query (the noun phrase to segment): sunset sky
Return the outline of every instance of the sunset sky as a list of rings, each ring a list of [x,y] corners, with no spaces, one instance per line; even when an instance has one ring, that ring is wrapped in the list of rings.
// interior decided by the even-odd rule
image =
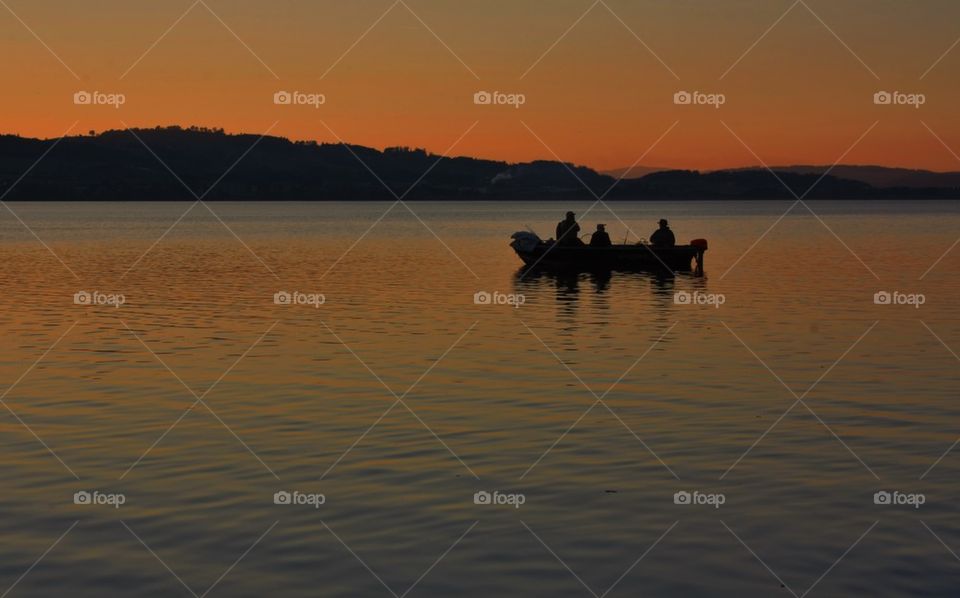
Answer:
[[[376,147],[407,145],[443,153],[463,136],[450,153],[516,161],[557,158],[605,170],[634,164],[675,122],[680,121],[642,161],[643,165],[705,169],[753,165],[760,159],[767,164],[833,164],[878,121],[842,162],[960,171],[960,122],[955,116],[960,97],[960,45],[948,52],[960,36],[960,3],[952,0],[742,0],[604,0],[404,0],[274,0],[168,0],[160,2],[105,0],[4,0],[0,5],[0,64],[5,84],[0,103],[0,132],[42,137],[58,137],[79,120],[73,132],[173,124],[218,127],[234,132],[271,133],[296,139],[339,140]],[[325,94],[327,102],[319,108],[273,105],[273,94],[280,90]],[[673,95],[680,90],[725,94],[722,108],[674,105]],[[83,90],[125,94],[125,106],[74,106],[73,93]],[[874,105],[873,93],[883,90],[925,94],[923,107]],[[477,91],[523,93],[527,101],[522,107],[474,105]]]

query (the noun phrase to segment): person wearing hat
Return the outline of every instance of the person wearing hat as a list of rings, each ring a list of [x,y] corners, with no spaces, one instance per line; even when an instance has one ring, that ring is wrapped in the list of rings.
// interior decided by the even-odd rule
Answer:
[[[567,211],[565,220],[559,222],[556,228],[556,232],[557,244],[565,246],[578,245],[582,244],[579,238],[580,227],[575,218],[575,213],[571,211]]]
[[[669,227],[667,219],[661,219],[659,222],[659,229],[652,234],[650,238],[650,243],[656,247],[674,247],[676,243],[675,235]]]
[[[609,234],[605,230],[605,224],[598,224],[595,232],[591,235],[590,247],[610,247],[612,244]]]

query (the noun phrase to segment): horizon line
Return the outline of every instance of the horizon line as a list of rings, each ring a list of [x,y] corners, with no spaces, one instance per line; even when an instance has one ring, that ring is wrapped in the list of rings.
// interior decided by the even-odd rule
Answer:
[[[842,167],[873,168],[942,174],[960,174],[960,170],[938,170],[895,165],[850,163],[826,164],[797,163],[772,165],[756,164],[718,168],[683,167],[679,166],[647,166],[639,164],[628,167],[600,168],[585,164],[559,160],[553,157],[537,158],[525,161],[516,161],[472,155],[456,155],[450,156],[432,151],[427,148],[398,145],[373,146],[334,140],[330,141],[315,139],[299,139],[277,135],[264,135],[260,133],[230,131],[223,127],[210,127],[195,125],[157,125],[150,127],[135,127],[99,130],[93,130],[83,133],[50,137],[35,137],[18,133],[0,132],[0,137],[15,137],[26,140],[48,142],[73,138],[86,138],[98,136],[111,132],[136,131],[147,131],[178,128],[185,131],[198,130],[202,132],[219,133],[230,136],[252,136],[284,140],[293,143],[314,143],[324,145],[345,145],[375,150],[383,153],[390,149],[403,148],[424,152],[431,156],[452,159],[470,159],[483,161],[500,162],[510,165],[538,162],[564,163],[576,167],[588,168],[598,174],[618,178],[611,173],[622,171],[628,173],[633,170],[649,170],[644,174],[633,178],[638,178],[658,172],[683,171],[705,173],[726,172],[748,170],[771,170],[797,168],[811,168],[834,169]]]

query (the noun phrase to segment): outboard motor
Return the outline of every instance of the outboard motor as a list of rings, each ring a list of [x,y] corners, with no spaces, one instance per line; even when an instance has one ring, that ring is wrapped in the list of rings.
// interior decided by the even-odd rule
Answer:
[[[520,231],[515,233],[510,237],[514,240],[509,244],[517,253],[529,253],[535,250],[536,248],[542,241],[539,236],[532,232],[528,231]]]
[[[695,239],[690,242],[691,246],[695,248],[696,252],[695,256],[696,266],[695,274],[703,277],[704,269],[704,254],[708,248],[708,241],[705,239]]]

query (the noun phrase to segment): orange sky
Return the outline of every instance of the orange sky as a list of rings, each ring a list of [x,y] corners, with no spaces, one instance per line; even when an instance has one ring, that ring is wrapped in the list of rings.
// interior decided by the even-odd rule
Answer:
[[[960,171],[960,161],[943,144],[960,154],[960,123],[953,108],[960,103],[960,45],[923,76],[960,36],[960,3],[949,0],[806,0],[806,7],[791,0],[679,0],[675,1],[579,0],[373,0],[282,1],[246,0],[169,0],[164,2],[29,0],[5,0],[16,16],[0,5],[0,46],[5,93],[0,98],[0,131],[42,137],[59,136],[78,120],[75,131],[173,124],[219,127],[238,132],[264,132],[276,122],[272,133],[298,139],[343,140],[370,146],[408,145],[443,153],[477,122],[450,153],[518,161],[554,157],[602,169],[628,166],[641,157],[664,132],[680,121],[641,162],[653,166],[712,168],[757,164],[755,154],[767,164],[834,163],[878,120],[877,125],[842,161]],[[124,93],[127,102],[121,108],[73,105],[73,94],[79,90]],[[273,94],[280,90],[325,94],[327,102],[321,108],[273,105]],[[925,106],[875,106],[873,96],[878,90],[925,93]],[[725,94],[723,107],[674,105],[672,96],[680,90]],[[482,90],[525,94],[523,107],[474,105],[473,94]]]

